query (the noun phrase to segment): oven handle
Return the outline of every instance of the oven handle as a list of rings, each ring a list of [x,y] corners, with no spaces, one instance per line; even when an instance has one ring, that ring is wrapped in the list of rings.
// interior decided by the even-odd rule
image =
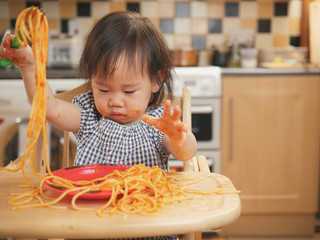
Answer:
[[[213,113],[213,106],[209,105],[200,105],[202,106],[198,105],[200,106],[191,106],[191,112],[197,114],[206,114]]]

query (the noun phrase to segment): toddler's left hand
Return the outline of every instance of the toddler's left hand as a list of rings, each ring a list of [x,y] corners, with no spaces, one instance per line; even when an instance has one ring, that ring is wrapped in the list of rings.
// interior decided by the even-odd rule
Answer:
[[[175,105],[174,110],[172,114],[171,111],[172,105],[170,100],[166,100],[165,102],[163,115],[159,118],[152,117],[145,114],[142,115],[142,120],[148,124],[154,126],[168,136],[173,143],[173,144],[177,144],[179,146],[183,146],[186,140],[186,136],[187,128],[186,124],[180,121],[181,113],[181,111],[180,107],[176,106]]]

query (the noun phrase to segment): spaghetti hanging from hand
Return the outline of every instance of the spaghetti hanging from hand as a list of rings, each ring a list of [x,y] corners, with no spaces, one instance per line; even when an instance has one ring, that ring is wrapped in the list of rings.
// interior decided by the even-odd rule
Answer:
[[[27,159],[30,159],[30,164],[33,174],[40,178],[44,178],[36,172],[34,168],[34,154],[37,141],[42,131],[45,144],[45,155],[47,170],[51,175],[49,164],[46,123],[46,71],[48,48],[48,23],[45,14],[35,7],[29,7],[22,11],[19,15],[16,21],[15,31],[16,37],[21,47],[22,46],[26,46],[30,42],[32,47],[32,51],[36,62],[36,70],[35,77],[36,81],[35,92],[32,104],[27,132],[27,136],[28,138],[25,153],[20,158],[20,166],[14,169],[8,168],[0,168],[9,171],[17,171],[21,170],[24,177],[30,185],[30,181],[25,173],[25,166]]]

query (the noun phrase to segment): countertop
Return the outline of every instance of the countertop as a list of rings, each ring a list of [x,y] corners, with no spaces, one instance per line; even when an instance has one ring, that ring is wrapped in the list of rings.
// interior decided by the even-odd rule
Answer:
[[[50,79],[59,79],[63,78],[66,79],[70,78],[71,79],[80,78],[79,69],[75,68],[75,69],[70,68],[62,69],[58,69],[55,68],[51,69],[47,69],[47,78]],[[0,68],[0,79],[21,79],[21,75],[17,67],[12,67],[8,68]]]
[[[320,68],[273,68],[275,69],[269,68],[221,68],[222,76],[227,75],[320,75]],[[75,68],[76,69],[47,69],[47,78],[50,79],[62,79],[60,78],[69,79],[80,78],[79,69]],[[0,68],[0,79],[22,79],[19,70],[15,67],[11,67],[7,69]]]
[[[320,68],[222,68],[222,75],[320,75]]]

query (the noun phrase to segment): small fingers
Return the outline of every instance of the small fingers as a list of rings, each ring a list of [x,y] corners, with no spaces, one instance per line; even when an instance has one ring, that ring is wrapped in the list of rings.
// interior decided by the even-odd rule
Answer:
[[[166,100],[165,102],[163,114],[165,116],[169,116],[171,115],[171,111],[172,105],[170,100]]]
[[[188,128],[186,124],[182,122],[181,123],[177,125],[177,127],[178,131],[183,132],[187,132]]]
[[[9,48],[4,48],[3,51],[3,55],[8,59],[13,60],[14,56],[14,54],[15,52]]]
[[[11,44],[14,38],[14,35],[10,34],[6,34],[3,40],[3,47],[6,48],[10,48],[11,46]]]
[[[148,124],[152,126],[155,126],[157,122],[157,118],[152,117],[146,114],[143,114],[141,117],[142,121],[143,121]]]
[[[174,108],[174,111],[172,115],[173,120],[176,121],[180,120],[181,116],[181,112],[182,112],[180,107],[176,105]]]
[[[182,134],[181,138],[178,144],[179,147],[181,147],[185,144],[186,140],[186,134],[184,134],[186,133]]]

